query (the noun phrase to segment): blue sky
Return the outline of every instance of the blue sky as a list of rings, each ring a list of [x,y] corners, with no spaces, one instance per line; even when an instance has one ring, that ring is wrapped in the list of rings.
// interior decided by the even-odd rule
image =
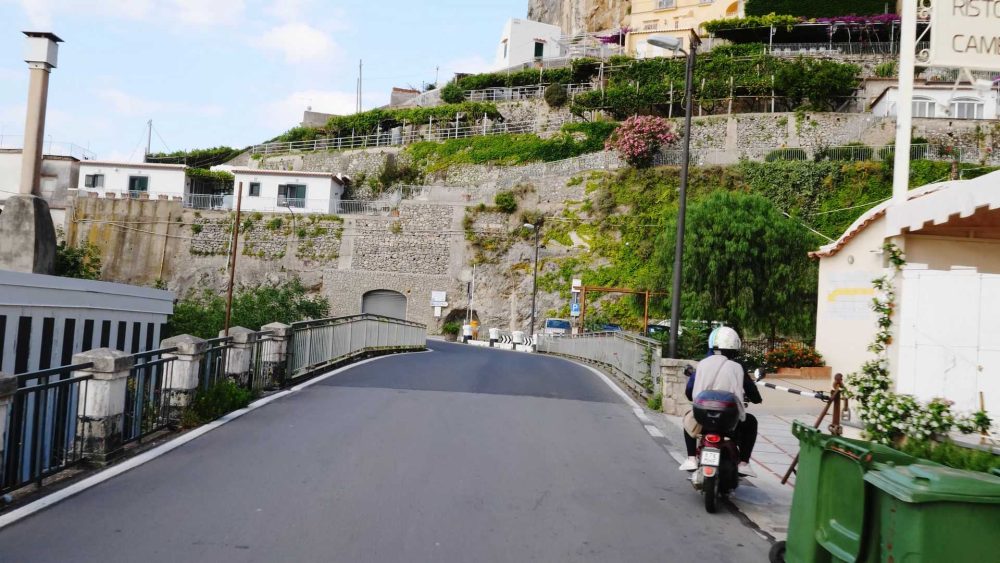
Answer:
[[[433,82],[437,65],[443,82],[455,72],[485,71],[490,65],[506,18],[525,16],[528,0],[437,0],[421,3],[381,0],[0,0],[0,136],[22,134],[28,71],[23,61],[23,30],[52,31],[66,41],[60,46],[59,66],[51,76],[47,139],[89,147],[100,159],[141,161],[146,119],[154,120],[153,150],[201,148],[219,145],[242,146],[265,140],[297,124],[306,106],[329,113],[353,113],[358,59],[365,59],[364,107],[368,109],[387,103],[391,87]]]

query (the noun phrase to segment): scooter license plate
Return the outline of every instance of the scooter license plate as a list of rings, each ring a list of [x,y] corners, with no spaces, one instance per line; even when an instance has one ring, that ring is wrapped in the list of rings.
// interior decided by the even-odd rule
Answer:
[[[719,451],[706,450],[702,452],[701,457],[701,465],[714,467],[718,467],[720,463],[720,459],[721,455]]]

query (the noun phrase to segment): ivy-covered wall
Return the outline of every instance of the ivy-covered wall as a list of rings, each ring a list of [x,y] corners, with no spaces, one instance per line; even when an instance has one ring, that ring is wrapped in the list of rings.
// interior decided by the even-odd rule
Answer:
[[[827,17],[843,15],[871,15],[884,13],[887,5],[890,13],[894,12],[896,8],[896,0],[747,0],[745,9],[746,15],[760,16],[772,13],[799,16],[808,18]]]

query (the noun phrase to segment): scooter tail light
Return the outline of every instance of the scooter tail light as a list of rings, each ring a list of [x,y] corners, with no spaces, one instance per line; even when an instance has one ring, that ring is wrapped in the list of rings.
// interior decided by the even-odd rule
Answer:
[[[712,477],[714,476],[716,472],[716,468],[712,467],[706,467],[708,466],[704,467],[703,468],[705,477]]]
[[[721,442],[721,438],[719,435],[709,434],[705,436],[705,439],[708,443],[713,444],[717,444]]]

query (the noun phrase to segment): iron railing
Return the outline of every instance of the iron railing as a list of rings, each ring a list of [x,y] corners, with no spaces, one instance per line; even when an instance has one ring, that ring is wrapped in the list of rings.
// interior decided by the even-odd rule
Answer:
[[[498,87],[476,90],[470,90],[465,92],[466,99],[470,101],[482,101],[495,102],[525,100],[543,98],[545,89],[551,84],[544,83],[535,85],[515,87]],[[578,94],[591,91],[597,88],[591,83],[564,85],[567,94],[571,99]]]
[[[608,369],[625,384],[640,396],[649,397],[655,392],[659,378],[660,341],[621,332],[599,332],[574,335],[537,335],[537,352],[562,356],[597,364]]]
[[[278,354],[278,344],[272,332],[266,331],[262,331],[250,334],[248,340],[249,366],[248,373],[237,375],[237,383],[241,386],[256,392],[280,388],[284,382],[284,368],[283,359]]]
[[[83,459],[83,442],[78,431],[78,406],[87,402],[87,381],[91,379],[91,374],[75,374],[74,372],[92,367],[92,362],[32,372],[17,376],[17,388],[8,415],[6,436],[0,436],[4,443],[4,459],[0,461],[0,493],[5,493],[31,483],[41,486],[43,479],[76,464]]]
[[[363,354],[422,349],[426,346],[426,326],[418,323],[370,314],[301,322],[292,324],[287,373],[289,380],[296,380],[319,370]]]
[[[232,346],[232,339],[228,337],[221,337],[205,341],[207,346],[200,365],[199,384],[201,390],[207,390],[213,386],[226,376],[227,372],[226,368],[229,355],[228,351]]]
[[[172,381],[173,368],[175,357],[163,355],[177,351],[176,347],[133,354],[134,363],[126,382],[126,392],[123,429],[123,442],[128,443],[141,440],[152,433],[165,429],[169,422],[168,412],[169,406],[165,391]]]

